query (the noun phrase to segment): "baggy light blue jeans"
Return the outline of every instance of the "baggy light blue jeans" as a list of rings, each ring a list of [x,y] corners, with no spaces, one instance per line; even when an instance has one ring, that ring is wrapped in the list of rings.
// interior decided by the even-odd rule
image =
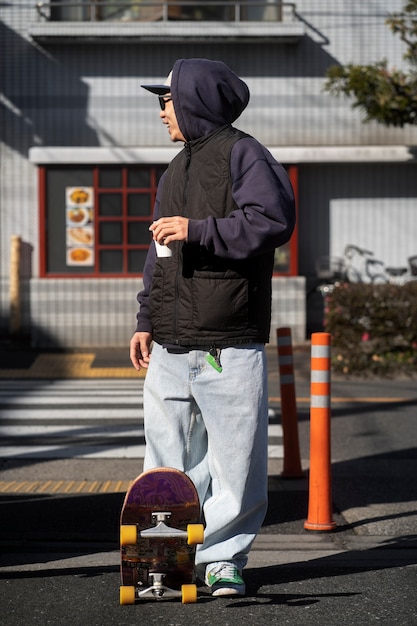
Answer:
[[[176,468],[186,473],[196,485],[203,511],[206,526],[204,544],[197,547],[196,564],[198,573],[204,572],[203,565],[221,561],[233,562],[240,570],[244,568],[253,541],[263,522],[267,506],[267,458],[268,412],[267,372],[264,347],[261,343],[224,348],[221,352],[222,374],[204,360],[208,352],[199,350],[179,354],[171,353],[155,342],[144,386],[144,403],[146,450],[144,465],[145,470],[163,466]]]

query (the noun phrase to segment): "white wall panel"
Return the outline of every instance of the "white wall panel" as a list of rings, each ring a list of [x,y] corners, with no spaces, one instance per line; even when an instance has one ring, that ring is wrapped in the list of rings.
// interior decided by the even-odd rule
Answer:
[[[417,200],[410,198],[394,198],[367,198],[335,199],[330,201],[330,240],[332,256],[343,256],[343,252],[347,244],[354,244],[373,252],[376,259],[383,261],[385,265],[395,267],[408,267],[408,257],[417,255]]]

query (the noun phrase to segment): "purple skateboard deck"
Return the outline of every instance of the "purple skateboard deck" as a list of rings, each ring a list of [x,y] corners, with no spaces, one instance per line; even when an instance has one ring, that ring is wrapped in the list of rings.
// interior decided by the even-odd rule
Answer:
[[[188,525],[198,524],[200,517],[200,506],[197,492],[192,482],[183,472],[170,468],[158,468],[144,473],[136,478],[126,494],[120,517],[121,534],[121,604],[129,604],[140,598],[160,598],[181,596],[181,586],[193,584],[194,572],[195,545],[189,545],[194,541],[187,534]],[[133,529],[133,539],[123,533],[128,528]],[[126,595],[124,601],[122,593]]]

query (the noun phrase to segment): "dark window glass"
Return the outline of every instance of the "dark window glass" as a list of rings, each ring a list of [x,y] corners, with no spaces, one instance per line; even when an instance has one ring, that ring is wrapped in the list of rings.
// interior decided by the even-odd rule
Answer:
[[[138,274],[143,272],[143,270],[147,253],[147,250],[129,250],[128,255],[128,272]]]
[[[149,169],[130,169],[128,172],[128,187],[139,188],[149,188],[151,185],[151,174]]]
[[[99,256],[100,272],[109,274],[114,273],[123,273],[123,254],[121,250],[101,250]]]
[[[151,235],[149,231],[150,222],[130,222],[128,228],[128,244],[140,244],[149,245],[151,241]]]
[[[107,194],[99,194],[99,215],[104,217],[113,216],[118,216],[122,215],[122,194],[111,193]]]
[[[105,168],[100,170],[99,177],[99,188],[118,188],[122,187],[122,168]]]
[[[99,228],[99,238],[100,244],[105,245],[114,245],[123,243],[122,236],[122,222],[104,222],[100,223]]]
[[[150,194],[129,194],[127,204],[128,202],[128,216],[147,216],[151,214],[151,199]]]

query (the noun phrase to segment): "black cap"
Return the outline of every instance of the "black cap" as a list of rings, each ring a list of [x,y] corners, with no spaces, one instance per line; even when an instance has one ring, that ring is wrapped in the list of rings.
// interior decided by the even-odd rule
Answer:
[[[166,80],[164,84],[141,85],[143,88],[157,95],[161,96],[170,93],[171,89],[171,81],[172,71],[171,71]]]
[[[171,89],[170,86],[161,84],[157,84],[153,85],[141,85],[143,88],[155,94],[160,95],[165,95],[169,93]]]

